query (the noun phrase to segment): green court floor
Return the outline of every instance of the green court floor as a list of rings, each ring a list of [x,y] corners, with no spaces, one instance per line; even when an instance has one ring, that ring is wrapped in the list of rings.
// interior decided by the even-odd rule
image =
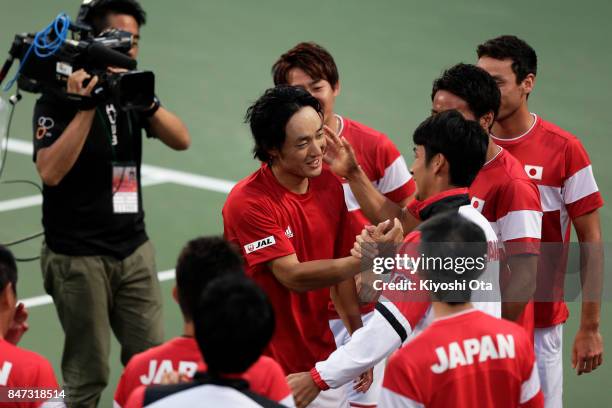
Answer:
[[[148,230],[157,250],[158,271],[172,270],[180,247],[191,237],[222,233],[221,210],[228,187],[258,166],[252,158],[249,131],[242,121],[247,106],[271,83],[270,66],[280,54],[301,40],[315,40],[331,50],[340,69],[342,89],[337,111],[389,134],[410,162],[412,130],[429,114],[431,82],[442,70],[458,62],[474,62],[476,44],[499,34],[518,34],[533,45],[539,56],[539,73],[536,88],[530,99],[531,110],[580,136],[590,154],[597,180],[605,200],[612,191],[612,147],[610,106],[612,54],[610,50],[612,4],[604,1],[487,1],[479,0],[430,2],[401,0],[344,0],[303,2],[274,0],[186,1],[142,0],[150,18],[142,33],[139,68],[155,70],[158,94],[164,105],[179,114],[189,126],[194,141],[189,152],[175,153],[155,141],[146,141],[144,162],[157,167],[148,169],[152,185],[143,188]],[[607,353],[604,365],[593,374],[577,377],[570,368],[570,351],[579,316],[579,304],[570,304],[572,314],[564,330],[565,398],[566,407],[602,407],[612,405],[612,365]],[[76,18],[79,1],[4,0],[0,20],[0,58],[7,51],[15,33],[42,29],[62,10]],[[41,211],[35,187],[0,185],[0,242],[8,242],[40,230]],[[34,98],[27,94],[17,109],[11,134],[11,147],[3,180],[18,179],[39,181],[28,151],[31,138],[31,115]],[[30,329],[21,344],[50,358],[59,376],[63,334],[52,303],[30,307]],[[19,296],[25,300],[44,295],[38,262],[20,264]],[[179,334],[182,319],[171,297],[172,280],[163,281],[166,337]],[[114,342],[111,359],[111,377],[100,406],[109,406],[120,371],[119,346]],[[603,305],[602,332],[611,353],[612,313],[607,302]],[[18,257],[37,256],[40,239],[15,247]],[[608,205],[601,212],[605,240],[612,234],[612,211]]]

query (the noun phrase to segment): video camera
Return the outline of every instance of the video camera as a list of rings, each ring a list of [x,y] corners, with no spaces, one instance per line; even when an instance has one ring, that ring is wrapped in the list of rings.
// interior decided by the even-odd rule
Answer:
[[[67,16],[61,15],[45,30],[38,33],[16,34],[9,52],[9,56],[0,71],[0,83],[3,81],[15,59],[20,60],[20,70],[17,77],[17,83],[20,90],[33,93],[53,93],[79,103],[84,103],[95,106],[98,102],[110,99],[118,106],[125,110],[135,109],[144,111],[154,103],[154,74],[150,71],[136,71],[137,62],[126,54],[132,47],[132,33],[115,30],[106,31],[98,36],[94,36],[92,27],[82,22],[83,17],[89,9],[91,1],[86,0],[81,8],[77,22],[71,22]],[[92,92],[91,98],[66,93],[66,85],[69,74],[82,68],[93,76],[98,75],[98,83]],[[126,68],[127,72],[113,73],[108,71],[108,67]],[[48,52],[47,45],[53,45],[53,50]],[[72,33],[68,39],[68,32]]]

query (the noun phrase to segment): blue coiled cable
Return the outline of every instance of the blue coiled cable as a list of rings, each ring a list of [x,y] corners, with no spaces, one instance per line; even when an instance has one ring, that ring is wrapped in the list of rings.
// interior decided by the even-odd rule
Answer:
[[[33,41],[20,63],[19,67],[13,78],[7,83],[3,90],[8,91],[17,79],[22,68],[33,50],[35,55],[40,58],[46,58],[55,54],[62,46],[66,40],[69,32],[70,24],[70,17],[65,13],[61,13],[46,27],[35,34]],[[50,41],[50,37],[55,39]]]

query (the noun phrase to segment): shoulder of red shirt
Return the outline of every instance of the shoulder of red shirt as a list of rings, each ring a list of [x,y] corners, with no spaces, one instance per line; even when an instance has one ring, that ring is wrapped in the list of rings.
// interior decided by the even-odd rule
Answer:
[[[9,361],[13,364],[9,376],[9,384],[14,385],[19,385],[31,387],[59,387],[52,365],[46,358],[36,352],[19,347],[10,343],[3,339],[0,339],[0,346],[2,353],[6,355],[5,361]],[[30,382],[35,378],[37,382],[35,385]]]
[[[340,116],[343,122],[343,127],[342,131],[341,136],[349,136],[359,138],[359,140],[364,137],[364,141],[368,142],[372,141],[374,144],[380,140],[380,138],[388,139],[388,137],[383,133],[359,122],[344,116]]]
[[[535,125],[541,128],[537,130],[541,132],[545,132],[552,137],[556,137],[560,139],[571,143],[574,142],[580,142],[579,138],[570,132],[566,130],[551,122],[545,120],[538,116],[539,123]]]
[[[490,164],[496,163],[506,174],[508,179],[527,182],[533,185],[533,181],[529,178],[524,169],[523,165],[510,153],[502,147],[502,151],[500,152],[499,156],[494,159],[496,161]]]

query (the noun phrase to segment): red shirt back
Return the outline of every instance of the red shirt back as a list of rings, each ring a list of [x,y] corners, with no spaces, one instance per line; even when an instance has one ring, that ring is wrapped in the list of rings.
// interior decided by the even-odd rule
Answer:
[[[269,167],[264,165],[250,176],[238,183],[230,193],[223,208],[224,234],[227,240],[238,245],[246,261],[248,275],[264,289],[273,305],[276,317],[276,330],[267,351],[283,368],[287,374],[309,370],[317,361],[324,360],[335,348],[333,336],[329,328],[327,312],[330,297],[328,288],[299,293],[289,290],[278,281],[267,266],[269,261],[295,253],[300,262],[336,258],[348,255],[354,239],[349,223],[342,187],[339,181],[329,170],[323,169],[320,176],[310,179],[307,193],[301,195],[290,192],[279,184]]]
[[[544,407],[532,345],[523,329],[514,323],[495,318],[477,310],[472,309],[448,317],[434,320],[431,325],[391,357],[385,373],[380,407],[410,407],[425,406],[430,408],[454,406],[458,408],[489,407],[493,408]]]
[[[23,388],[31,389],[34,388],[41,388],[49,390],[60,390],[59,386],[52,367],[48,360],[36,353],[16,346],[0,338],[0,387],[8,389]],[[1,405],[19,408],[30,408],[42,406],[42,401],[37,402],[26,402],[4,403]]]
[[[160,384],[165,373],[178,372],[191,378],[198,371],[206,371],[207,367],[202,358],[201,353],[194,338],[184,337],[177,337],[159,346],[151,348],[132,357],[121,376],[115,393],[114,400],[119,407],[125,407],[131,393],[139,387],[154,384]],[[263,356],[242,375],[249,383],[251,390],[274,401],[280,402],[291,397],[291,392],[281,368],[275,361],[268,357]]]
[[[496,143],[508,150],[524,167],[526,174],[537,184],[540,194],[543,211],[542,230],[542,242],[553,242],[566,243],[570,241],[570,221],[603,206],[603,201],[594,178],[590,160],[579,139],[563,129],[532,114],[535,119],[533,126],[524,135],[511,139],[501,139],[493,137]],[[563,281],[567,264],[568,248],[562,245],[556,246],[542,246],[538,276],[538,298],[550,298],[551,302],[536,302],[535,309],[536,327],[547,327],[562,323],[567,319],[569,312],[564,302],[551,300],[560,300],[563,296]]]

